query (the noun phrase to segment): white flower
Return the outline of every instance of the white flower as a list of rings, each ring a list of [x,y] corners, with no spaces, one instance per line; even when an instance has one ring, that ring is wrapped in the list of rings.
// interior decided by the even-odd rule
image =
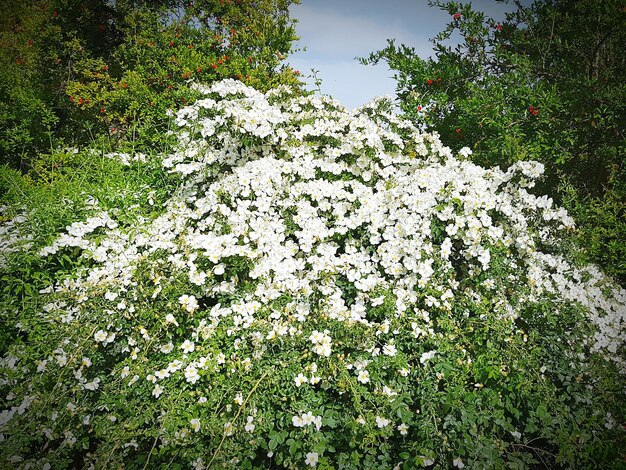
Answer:
[[[423,364],[427,362],[427,361],[431,359],[436,355],[436,351],[434,350],[432,351],[426,352],[421,355],[420,359],[420,363]]]
[[[156,384],[152,392],[152,394],[155,398],[159,398],[159,397],[163,392],[164,391],[163,387],[158,384]]]
[[[202,459],[203,458],[197,458],[193,463],[192,461],[193,469],[194,470],[205,470],[206,468],[206,467]]]
[[[190,424],[193,431],[197,433],[198,432],[199,432],[201,425],[200,420],[196,418],[190,420]]]
[[[64,367],[67,363],[67,356],[64,354],[60,354],[55,357],[57,361],[57,363],[60,367]]]
[[[166,315],[165,321],[168,323],[174,324],[175,326],[179,326],[179,325],[175,317],[171,313]]]
[[[388,426],[390,423],[390,421],[384,417],[376,416],[375,420],[378,427],[381,428]]]
[[[295,427],[303,427],[304,425],[303,419],[299,416],[298,417],[297,415],[292,417],[292,422]]]
[[[106,332],[102,330],[98,330],[94,335],[94,338],[96,342],[102,342],[106,341],[107,337],[107,333]]]
[[[315,422],[315,418],[313,414],[310,411],[305,414],[302,415],[302,420],[304,425],[307,426],[312,424]]]
[[[237,393],[234,399],[234,402],[238,405],[240,406],[243,405],[243,396],[241,393]]]
[[[182,368],[183,363],[179,360],[174,360],[168,364],[166,371],[170,373],[171,374],[176,372]]]
[[[464,468],[465,466],[460,457],[456,457],[458,458],[453,459],[453,465],[458,468]]]
[[[314,421],[313,423],[318,431],[321,429],[322,425],[322,416],[315,416]]]
[[[234,433],[234,427],[232,423],[230,422],[226,422],[224,425],[224,434],[227,436],[232,436]]]
[[[183,309],[190,313],[193,313],[198,307],[199,306],[195,296],[191,295],[192,296],[186,294],[179,297],[179,301]]]
[[[253,432],[255,428],[255,424],[253,424],[253,420],[254,420],[253,416],[248,416],[247,418],[247,422],[244,428],[246,432],[251,433]]]
[[[311,334],[309,338],[309,339],[313,344],[317,344],[324,340],[324,334],[319,332],[316,330],[314,330]]]
[[[364,384],[368,383],[370,380],[370,376],[369,372],[365,370],[360,370],[362,371],[359,371],[357,379],[358,381]]]
[[[115,300],[118,296],[118,293],[110,292],[112,291],[107,291],[104,296],[105,299],[111,301],[111,302]]]
[[[458,153],[463,157],[466,158],[473,153],[471,149],[468,147],[464,147],[460,149]]]
[[[312,467],[314,467],[318,464],[319,457],[317,452],[310,452],[306,454],[306,457],[305,462],[308,466]]]
[[[97,390],[99,387],[100,379],[96,377],[93,381],[85,384],[84,387],[85,389],[93,391]]]
[[[183,351],[183,352],[188,354],[189,353],[193,352],[195,349],[195,344],[192,342],[188,340],[185,340],[181,346],[181,348]]]
[[[200,376],[196,367],[192,364],[190,364],[185,368],[184,373],[187,382],[194,384],[200,379]]]
[[[325,357],[329,357],[331,353],[331,347],[332,341],[329,335],[327,330],[322,333],[314,330],[308,339],[313,343],[313,351],[320,355]]]
[[[394,344],[386,344],[383,348],[383,354],[390,356],[394,356],[397,354],[397,350]]]
[[[161,352],[165,354],[167,354],[171,352],[174,348],[174,346],[171,342],[167,344],[161,346],[160,351]]]
[[[401,435],[407,435],[409,427],[405,424],[403,423],[399,425],[398,424],[397,429]]]
[[[307,383],[307,377],[300,373],[295,379],[295,383],[297,387],[300,387],[303,383]]]

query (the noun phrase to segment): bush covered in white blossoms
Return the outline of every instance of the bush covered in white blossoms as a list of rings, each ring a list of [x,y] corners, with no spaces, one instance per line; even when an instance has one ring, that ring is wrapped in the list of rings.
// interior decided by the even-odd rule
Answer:
[[[6,326],[16,331],[1,360],[0,458],[3,467],[22,468],[398,468],[522,468],[536,465],[572,467],[618,466],[624,452],[624,336],[626,293],[593,267],[577,266],[567,255],[567,232],[574,229],[572,220],[549,199],[530,192],[543,170],[539,163],[521,162],[506,170],[482,168],[468,161],[469,148],[454,156],[435,135],[423,133],[390,113],[390,103],[379,99],[351,113],[329,98],[295,96],[287,87],[262,94],[235,81],[222,81],[210,87],[196,87],[205,97],[175,113],[178,143],[174,151],[161,157],[164,172],[179,175],[179,185],[160,210],[124,219],[101,207],[34,253],[54,276],[54,284],[23,301]],[[157,156],[120,161],[137,172]]]

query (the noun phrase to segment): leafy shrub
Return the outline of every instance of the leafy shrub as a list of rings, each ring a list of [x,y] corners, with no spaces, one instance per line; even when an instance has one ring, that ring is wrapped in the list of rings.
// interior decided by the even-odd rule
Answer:
[[[28,293],[4,296],[5,327],[12,339],[1,360],[1,391],[7,402],[0,414],[0,459],[13,467],[147,467],[244,468],[374,468],[457,467],[522,468],[530,466],[619,467],[623,452],[624,344],[626,293],[596,268],[570,262],[563,241],[573,229],[571,218],[548,198],[530,192],[543,168],[537,162],[518,162],[508,170],[486,169],[468,161],[467,147],[455,154],[437,138],[390,114],[390,103],[380,99],[350,114],[334,100],[296,95],[284,86],[263,94],[236,81],[229,80],[194,88],[203,98],[175,113],[177,148],[158,158],[110,154],[138,175],[156,162],[179,180],[156,204],[149,198],[112,197],[110,205],[100,202],[51,242],[30,240],[31,246],[13,248],[4,270],[19,270],[26,281],[35,273],[23,273],[21,259],[34,259],[47,279]],[[4,233],[16,233],[29,221],[28,212],[19,220],[9,218]]]

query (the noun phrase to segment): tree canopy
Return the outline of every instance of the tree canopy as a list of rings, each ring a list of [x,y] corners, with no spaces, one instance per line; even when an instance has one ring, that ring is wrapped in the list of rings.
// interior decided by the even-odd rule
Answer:
[[[19,1],[13,0],[5,4],[0,26],[0,161],[23,166],[39,153],[49,152],[54,146],[83,144],[103,135],[119,140],[154,145],[164,133],[166,110],[182,105],[193,97],[187,82],[193,79],[205,82],[227,78],[237,78],[262,89],[285,83],[295,84],[299,79],[284,61],[290,51],[295,38],[294,25],[287,12],[292,0],[274,0],[114,1],[98,0],[87,2],[76,0]]]

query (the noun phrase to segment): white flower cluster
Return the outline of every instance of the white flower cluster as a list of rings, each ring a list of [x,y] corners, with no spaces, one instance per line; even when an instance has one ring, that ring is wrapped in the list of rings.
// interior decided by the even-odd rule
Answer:
[[[26,251],[32,247],[32,236],[23,228],[28,219],[27,213],[23,210],[13,217],[9,217],[9,206],[0,206],[0,269],[7,267],[7,257],[12,253],[16,253],[22,251]]]
[[[614,354],[620,346],[625,320],[626,294],[593,268],[577,270],[558,256],[537,250],[538,242],[548,247],[558,232],[573,226],[572,219],[549,198],[532,195],[526,189],[544,171],[541,163],[519,162],[507,170],[486,169],[454,157],[435,135],[420,132],[410,124],[375,108],[377,102],[349,114],[333,100],[316,97],[291,97],[284,88],[264,95],[231,79],[210,86],[196,86],[208,97],[178,111],[175,119],[181,129],[179,148],[163,160],[164,166],[182,174],[186,183],[172,197],[164,214],[139,229],[121,231],[105,212],[73,226],[41,254],[55,253],[64,246],[79,246],[98,262],[74,288],[80,290],[97,284],[128,286],[137,262],[160,250],[169,253],[168,262],[186,272],[192,285],[207,286],[207,297],[233,291],[237,286],[224,277],[226,264],[236,256],[251,261],[249,276],[259,283],[254,294],[239,302],[213,309],[202,330],[207,334],[229,318],[229,334],[251,330],[262,321],[255,316],[260,308],[286,293],[303,299],[286,315],[272,317],[270,337],[298,334],[300,326],[287,326],[289,318],[305,321],[311,308],[306,298],[317,291],[323,294],[320,313],[331,320],[379,327],[368,318],[368,304],[378,305],[385,297],[370,298],[374,289],[382,286],[393,292],[397,314],[414,311],[417,290],[429,288],[442,294],[426,298],[429,306],[450,309],[460,280],[455,273],[455,263],[466,262],[471,276],[489,271],[494,249],[511,253],[510,267],[519,273],[507,281],[531,284],[536,299],[546,292],[582,303],[590,312],[590,319],[598,328],[593,348]],[[333,342],[327,332],[315,331],[309,335],[315,353],[329,358]],[[349,306],[337,280],[346,279],[354,286],[357,296]],[[414,337],[433,335],[426,311],[426,322],[413,322]],[[198,308],[194,296],[182,296],[179,302],[189,314]],[[503,298],[500,315],[515,318],[517,307]],[[98,227],[107,229],[108,236],[95,243],[87,235]],[[382,349],[384,354],[395,355],[393,342]],[[213,268],[199,268],[199,259],[207,259]],[[496,290],[491,278],[485,285]],[[424,310],[415,309],[418,321]],[[178,323],[170,312],[167,321]],[[435,353],[424,354],[424,362]]]
[[[312,412],[309,411],[300,415],[296,415],[292,417],[292,424],[297,427],[315,426],[316,430],[320,431],[322,424],[322,416],[314,416]]]
[[[309,339],[313,344],[313,351],[321,356],[325,356],[326,357],[330,356],[331,350],[332,341],[330,336],[328,335],[329,331],[327,329],[322,333],[315,330],[310,335]]]
[[[55,254],[62,248],[69,247],[78,247],[86,251],[91,251],[91,257],[96,261],[103,261],[106,257],[106,250],[104,250],[102,245],[98,247],[93,243],[84,237],[101,227],[106,227],[110,229],[116,228],[118,224],[106,212],[102,212],[90,218],[83,222],[76,222],[65,228],[66,232],[59,237],[52,245],[45,247],[40,251],[40,256],[47,256]]]
[[[113,152],[105,154],[105,158],[106,157],[110,159],[116,160],[123,164],[123,165],[128,166],[135,162],[145,163],[147,158],[145,154],[141,153],[137,153],[132,155],[127,153]]]

